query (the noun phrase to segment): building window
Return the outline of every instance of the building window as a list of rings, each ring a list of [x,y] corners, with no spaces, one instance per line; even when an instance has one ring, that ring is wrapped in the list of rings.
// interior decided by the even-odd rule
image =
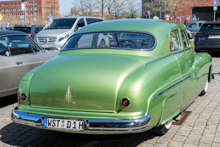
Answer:
[[[11,16],[13,16],[12,12],[10,15]]]
[[[14,11],[16,11],[16,8],[14,8]]]
[[[30,13],[31,17],[33,14],[34,13]]]
[[[13,11],[12,7],[10,10],[11,11]]]
[[[14,16],[17,16],[16,12],[15,14],[14,12]]]
[[[2,12],[6,11],[4,10],[6,9],[2,9]]]
[[[34,10],[37,10],[37,7],[34,7]]]
[[[46,11],[44,15],[47,16],[47,15]]]
[[[28,9],[30,8],[26,8],[26,11],[30,10]]]
[[[18,13],[18,17],[19,16],[22,14]]]
[[[18,8],[18,11],[20,11],[20,8]]]
[[[37,16],[37,13],[34,13],[35,16]]]
[[[33,9],[34,8],[30,8],[31,12]]]
[[[8,12],[8,9],[5,10]]]

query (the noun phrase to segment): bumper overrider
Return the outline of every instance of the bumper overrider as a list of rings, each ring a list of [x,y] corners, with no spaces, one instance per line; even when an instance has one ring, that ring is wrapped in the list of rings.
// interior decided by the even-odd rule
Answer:
[[[150,126],[151,120],[151,115],[149,114],[145,116],[140,118],[134,119],[128,119],[114,120],[94,119],[74,119],[79,121],[83,121],[84,123],[84,129],[79,132],[89,132],[87,133],[92,132],[96,133],[100,132],[104,133],[119,132],[123,133],[124,132],[141,132],[141,130],[146,130],[146,128]],[[28,113],[20,111],[16,108],[14,108],[11,114],[11,118],[13,122],[20,124],[36,127],[44,128],[46,129],[44,126],[44,118],[50,118],[50,116],[46,116]],[[78,132],[80,131],[78,130],[66,129],[48,128],[51,130],[58,130],[56,131],[66,130],[69,132]],[[62,118],[60,119],[64,119],[66,118]]]

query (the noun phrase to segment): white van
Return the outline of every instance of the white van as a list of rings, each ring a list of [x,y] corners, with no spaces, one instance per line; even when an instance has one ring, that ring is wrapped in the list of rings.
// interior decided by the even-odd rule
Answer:
[[[55,18],[48,23],[35,37],[35,39],[41,47],[48,50],[52,50],[56,49],[60,50],[61,48],[70,36],[75,32],[82,27],[90,24],[93,23],[99,22],[105,20],[103,18],[95,17],[81,16],[78,16],[74,17],[63,17]]]

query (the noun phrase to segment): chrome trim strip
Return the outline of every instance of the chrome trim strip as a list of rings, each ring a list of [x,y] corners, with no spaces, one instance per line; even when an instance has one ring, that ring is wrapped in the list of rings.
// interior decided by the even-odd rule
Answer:
[[[182,50],[178,52],[174,52],[171,54],[177,54],[182,52],[187,51],[193,48],[191,47],[187,48],[189,49]]]
[[[129,132],[137,131],[145,129],[150,126],[151,120],[151,115],[149,114],[145,116],[140,118],[134,119],[127,119],[113,120],[93,119],[78,119],[76,120],[83,121],[84,121],[84,128],[83,132]],[[53,117],[27,113],[20,111],[16,108],[12,110],[11,117],[11,118],[13,122],[20,124],[36,127],[40,127],[44,128],[43,125],[44,117],[49,118],[55,118]],[[67,131],[74,132],[79,131],[77,130],[69,130]],[[60,129],[55,128],[52,130],[56,130],[59,131]]]
[[[146,63],[144,64],[146,65],[154,62],[164,58],[172,55],[173,54],[170,54],[159,58]]]
[[[14,88],[1,91],[0,92],[0,97],[3,97],[14,94],[18,92],[18,87]]]
[[[164,94],[177,86],[191,78],[192,76],[191,75],[186,78],[180,81],[168,88],[156,95],[151,99],[153,100]]]

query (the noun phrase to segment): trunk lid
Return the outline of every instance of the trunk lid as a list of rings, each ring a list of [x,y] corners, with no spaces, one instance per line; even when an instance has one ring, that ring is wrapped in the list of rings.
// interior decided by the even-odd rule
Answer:
[[[31,107],[45,107],[49,108],[71,110],[90,111],[113,112],[115,111],[115,107],[117,95],[120,86],[126,77],[142,66],[153,59],[149,57],[145,57],[128,55],[91,54],[81,54],[79,55],[60,55],[41,66],[41,68],[36,72],[32,78],[30,86],[30,97]]]

